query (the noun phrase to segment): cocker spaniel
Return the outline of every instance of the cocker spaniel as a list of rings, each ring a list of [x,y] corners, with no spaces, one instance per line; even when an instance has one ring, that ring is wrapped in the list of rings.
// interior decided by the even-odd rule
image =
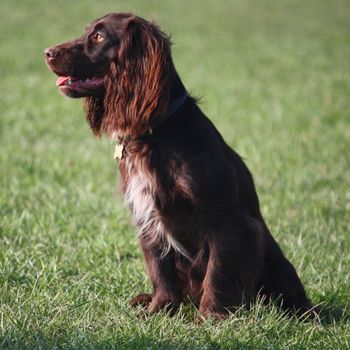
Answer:
[[[56,84],[62,93],[70,97],[83,98],[87,121],[96,136],[105,134],[117,141],[116,150],[121,176],[121,187],[135,223],[148,272],[153,286],[153,294],[141,294],[133,299],[131,305],[144,304],[151,313],[165,309],[174,312],[185,297],[189,296],[199,304],[199,311],[205,316],[223,317],[240,305],[250,303],[258,294],[265,296],[265,301],[274,300],[285,310],[303,314],[313,307],[294,268],[284,255],[266,225],[259,209],[259,202],[251,174],[239,155],[227,145],[214,125],[201,111],[196,101],[186,90],[174,66],[171,54],[169,37],[154,24],[132,14],[122,13],[111,13],[92,22],[81,37],[46,49],[45,54],[48,67],[59,76]]]

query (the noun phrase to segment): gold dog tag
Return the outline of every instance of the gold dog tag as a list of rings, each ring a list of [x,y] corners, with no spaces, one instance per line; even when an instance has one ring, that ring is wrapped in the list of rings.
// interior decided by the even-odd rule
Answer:
[[[116,144],[114,154],[114,159],[117,160],[121,160],[123,156],[123,152],[124,146],[121,144]]]

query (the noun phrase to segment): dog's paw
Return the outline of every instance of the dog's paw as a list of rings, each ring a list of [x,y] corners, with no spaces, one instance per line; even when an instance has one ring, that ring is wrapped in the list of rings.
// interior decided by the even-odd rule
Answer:
[[[157,313],[163,311],[169,312],[171,314],[169,315],[174,315],[178,309],[180,304],[180,302],[174,298],[170,297],[162,296],[155,296],[152,300],[152,301],[147,308],[150,313]]]
[[[214,311],[208,309],[202,310],[204,309],[200,309],[199,312],[200,314],[195,318],[196,323],[200,323],[204,321],[206,319],[212,319],[216,321],[218,321],[223,320],[227,318],[229,314],[229,311],[225,309]]]
[[[203,320],[206,319],[222,320],[226,318],[227,318],[228,314],[236,308],[233,307],[229,308],[225,308],[225,307],[218,303],[214,303],[212,299],[208,298],[207,296],[203,296],[201,302],[200,301],[199,312],[200,314],[198,318]]]
[[[180,303],[177,299],[170,296],[166,296],[161,294],[154,296],[151,294],[143,293],[145,294],[140,294],[133,298],[132,299],[129,304],[133,307],[140,306],[147,308],[148,313],[157,313],[163,311],[169,312],[171,315],[175,314],[179,307]]]
[[[144,307],[147,308],[148,308],[152,301],[152,294],[144,293],[145,294],[140,294],[133,298],[132,299],[129,304],[134,307],[139,306],[139,305]]]
[[[320,321],[321,319],[321,308],[318,306],[313,306],[310,304],[312,303],[308,304],[299,308],[298,310],[294,310],[294,312],[298,318],[302,321],[309,321],[313,320],[316,321]]]

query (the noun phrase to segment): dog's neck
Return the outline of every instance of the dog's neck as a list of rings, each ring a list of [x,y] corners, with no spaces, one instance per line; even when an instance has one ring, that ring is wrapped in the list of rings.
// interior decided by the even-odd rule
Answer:
[[[169,88],[169,100],[167,108],[163,114],[154,119],[149,128],[144,134],[138,136],[133,139],[141,139],[148,136],[152,135],[155,130],[173,116],[177,111],[183,105],[187,99],[189,95],[184,85],[176,72]],[[121,135],[116,130],[111,136],[112,141],[117,141],[124,144],[128,143],[132,138],[128,135]]]
[[[175,71],[174,76],[170,84],[169,93],[169,104],[173,101],[180,97],[186,90],[186,89],[180,78],[176,72]]]
[[[167,108],[162,115],[156,118],[152,123],[150,127],[152,131],[156,130],[158,127],[164,123],[176,113],[179,108],[184,104],[187,99],[189,95],[180,78],[176,74],[176,78],[169,88],[169,100]]]

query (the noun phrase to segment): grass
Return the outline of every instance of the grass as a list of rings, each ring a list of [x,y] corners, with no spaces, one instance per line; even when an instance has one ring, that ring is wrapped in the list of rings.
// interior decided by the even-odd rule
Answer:
[[[217,1],[80,1],[6,0],[0,3],[0,92],[0,349],[93,349],[97,348],[134,349],[350,349],[350,98],[350,6],[347,0]],[[273,307],[264,307],[258,302],[251,311],[241,310],[222,323],[207,321],[199,325],[194,322],[196,309],[187,303],[175,317],[160,314],[144,318],[127,305],[131,296],[150,289],[133,227],[129,224],[129,215],[117,190],[118,169],[112,158],[113,148],[108,141],[94,139],[85,122],[79,101],[66,99],[59,95],[54,85],[55,79],[43,62],[43,48],[78,35],[90,20],[111,11],[132,11],[148,18],[155,16],[163,29],[173,35],[175,63],[188,89],[203,98],[201,105],[231,145],[243,156],[254,175],[264,215],[274,235],[298,271],[312,300],[325,308],[323,322],[302,322],[286,317]]]

